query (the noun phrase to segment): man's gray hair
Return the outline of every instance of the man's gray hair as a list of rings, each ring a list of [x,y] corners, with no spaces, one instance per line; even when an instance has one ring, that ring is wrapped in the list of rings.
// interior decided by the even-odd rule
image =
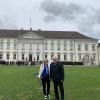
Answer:
[[[58,57],[57,56],[53,56],[53,58],[52,59],[57,61],[58,59]]]

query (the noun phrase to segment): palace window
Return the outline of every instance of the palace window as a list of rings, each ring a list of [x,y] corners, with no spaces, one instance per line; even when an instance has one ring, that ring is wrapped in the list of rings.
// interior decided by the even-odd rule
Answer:
[[[54,43],[51,43],[51,50],[54,50]]]
[[[73,45],[74,47],[72,40],[70,43],[70,50],[73,51]]]
[[[88,44],[85,44],[85,51],[88,51]]]
[[[7,42],[7,49],[10,49],[10,42]]]
[[[3,42],[0,42],[0,49],[3,49]]]
[[[57,50],[60,50],[60,46],[61,46],[60,40],[58,40],[57,43]]]
[[[81,51],[81,44],[78,44],[78,51]]]
[[[0,60],[4,59],[3,58],[3,54],[0,54]]]
[[[55,40],[51,40],[52,44],[54,41]]]
[[[97,54],[93,53],[93,61],[97,60],[96,59],[96,55]]]
[[[88,62],[90,61],[89,56],[90,55],[86,55],[85,57],[85,61]]]
[[[24,54],[22,54],[22,60],[24,60],[25,56],[24,58]]]
[[[78,56],[79,61],[83,60],[82,59],[82,55],[80,53]]]
[[[13,59],[16,60],[16,54],[14,52],[13,57]]]
[[[26,44],[22,43],[22,50],[25,50],[25,45]]]
[[[45,54],[45,60],[47,58],[47,54]]]
[[[64,59],[66,62],[67,58],[67,55],[65,53],[64,55]]]
[[[95,51],[95,44],[93,44],[92,47],[92,51]]]
[[[15,42],[14,44],[14,48],[16,51],[17,47],[17,44]]]
[[[51,61],[54,55],[52,53],[51,56]]]
[[[47,50],[48,48],[48,43],[45,43],[44,45],[44,49]]]
[[[9,60],[10,54],[8,52],[7,56],[7,60]]]
[[[63,42],[64,50],[66,50],[67,46],[67,45],[68,44],[64,43]]]
[[[70,56],[70,61],[73,61],[73,53],[71,53]]]
[[[29,46],[29,50],[32,50],[32,43],[30,43]]]
[[[61,44],[59,43],[57,43],[57,50],[61,50],[60,49]]]
[[[39,59],[39,53],[37,56],[37,62]]]
[[[60,54],[56,56],[58,56],[58,60],[60,60],[60,55]]]

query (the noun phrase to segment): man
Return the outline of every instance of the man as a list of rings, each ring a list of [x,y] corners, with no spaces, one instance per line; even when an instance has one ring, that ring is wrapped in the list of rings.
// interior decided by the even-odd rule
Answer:
[[[44,98],[45,99],[50,98],[50,67],[48,63],[48,60],[46,58],[43,63],[40,67],[39,73],[39,77],[42,81],[43,90]]]
[[[61,96],[61,100],[64,100],[64,89],[63,85],[64,79],[64,70],[63,66],[61,62],[59,62],[57,57],[53,57],[53,61],[50,65],[50,76],[51,80],[53,80],[54,87],[55,99],[56,100],[60,99],[59,98],[58,88],[59,86]]]

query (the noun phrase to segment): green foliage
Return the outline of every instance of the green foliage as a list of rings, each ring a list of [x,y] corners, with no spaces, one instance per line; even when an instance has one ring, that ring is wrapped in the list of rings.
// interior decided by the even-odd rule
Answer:
[[[43,100],[43,96],[41,82],[38,78],[35,77],[35,74],[37,74],[39,69],[39,67],[29,66],[9,66],[4,66],[0,67],[0,100]],[[98,67],[66,67],[65,65],[65,79],[64,83],[65,95],[65,100],[100,100],[100,68]],[[49,100],[54,100],[53,85],[52,81],[51,83],[51,99]]]

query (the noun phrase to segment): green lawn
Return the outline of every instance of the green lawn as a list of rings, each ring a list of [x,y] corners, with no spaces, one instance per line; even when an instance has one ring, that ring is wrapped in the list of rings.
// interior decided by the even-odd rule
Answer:
[[[43,100],[43,94],[42,92],[41,81],[33,75],[38,72],[39,67],[29,66],[19,66],[21,67],[16,66],[10,67],[12,66],[0,66],[0,100]],[[65,67],[65,80],[64,84],[65,94],[65,100],[100,100],[100,68],[98,67]],[[53,85],[51,81],[51,99],[49,100],[54,100]]]

